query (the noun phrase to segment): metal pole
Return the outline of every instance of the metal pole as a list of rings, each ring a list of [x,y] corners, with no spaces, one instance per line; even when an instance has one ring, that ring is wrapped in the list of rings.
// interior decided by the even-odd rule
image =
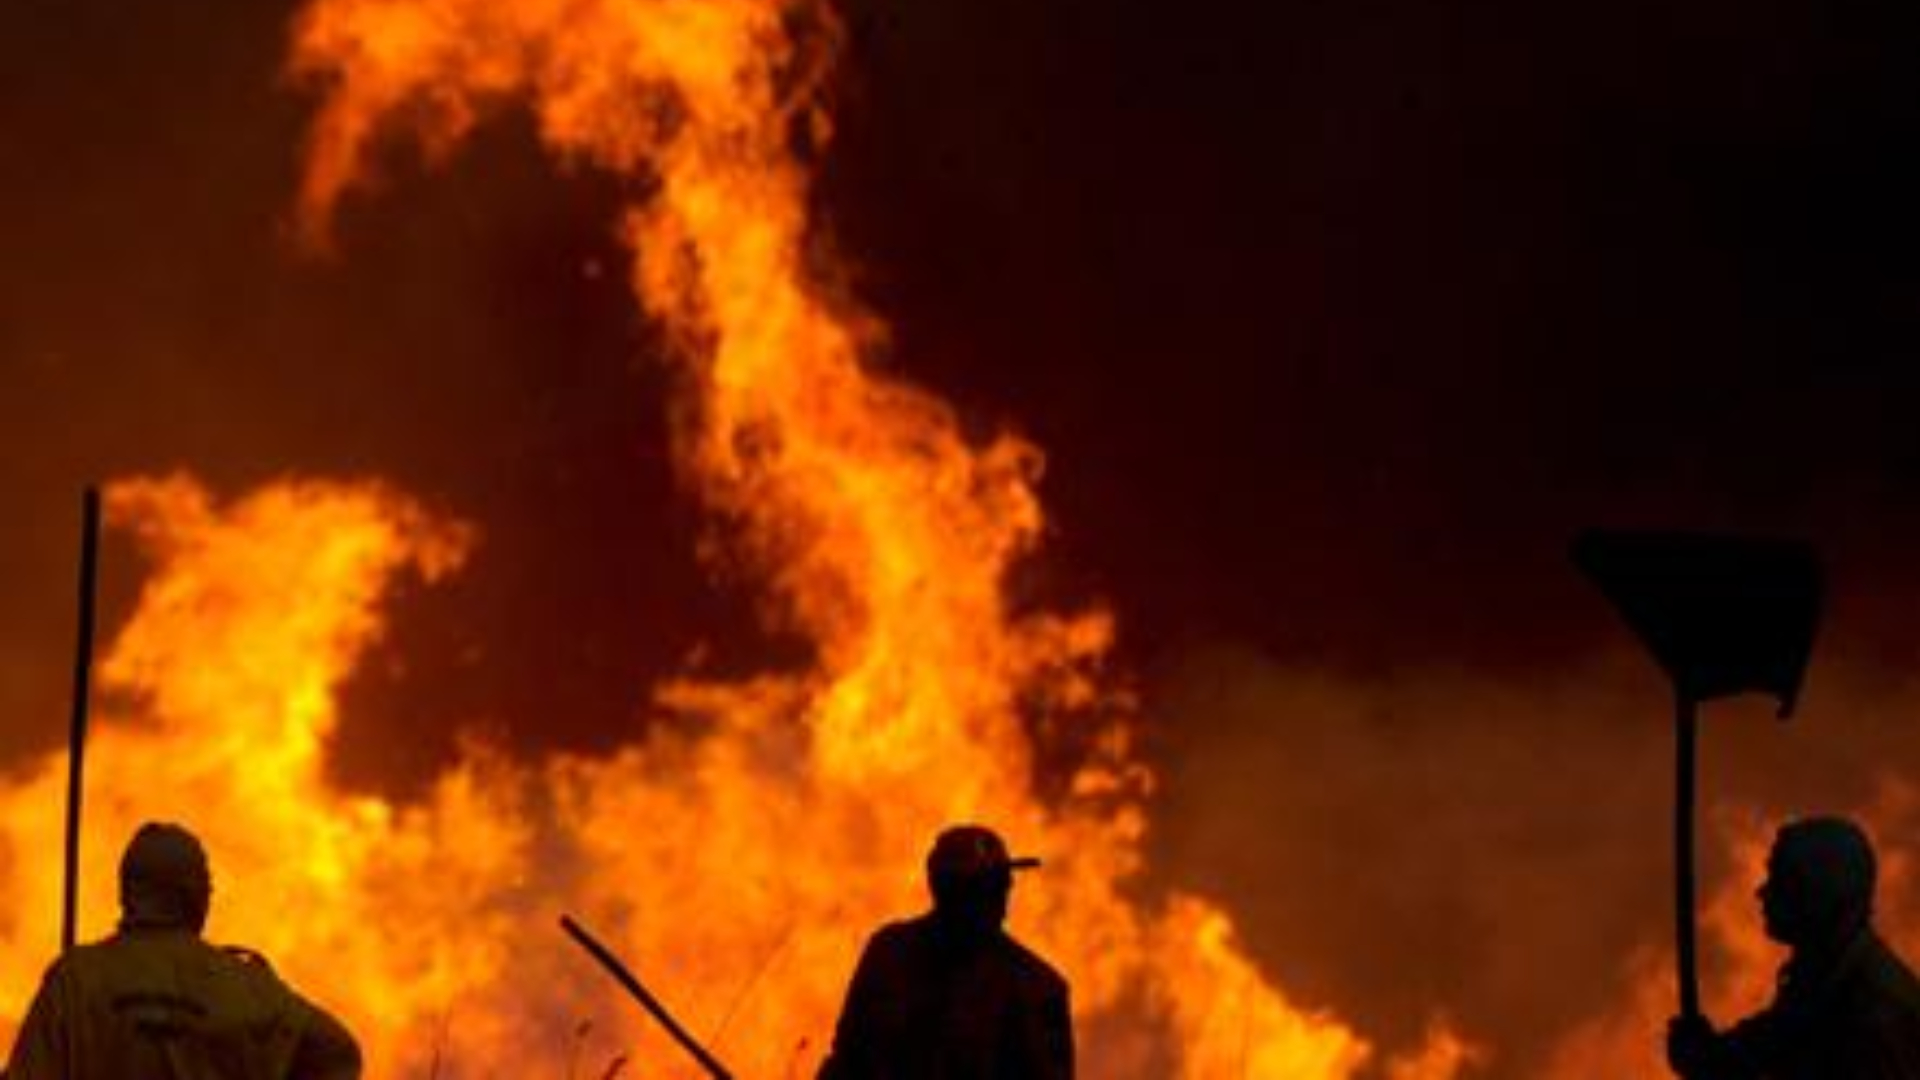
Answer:
[[[83,494],[82,540],[78,600],[78,628],[69,735],[68,788],[65,841],[65,866],[61,948],[63,953],[72,949],[75,943],[79,872],[80,823],[83,800],[84,756],[89,716],[100,505],[99,489],[88,485]]]
[[[1678,986],[1681,1016],[1691,1018],[1701,1016],[1697,975],[1695,901],[1694,816],[1698,704],[1683,691],[1676,689],[1677,781],[1674,817],[1675,856],[1676,948]]]
[[[668,1012],[665,1008],[611,952],[568,915],[562,915],[560,921],[562,928],[612,975],[666,1031],[715,1080],[733,1080],[732,1074],[685,1030]]]

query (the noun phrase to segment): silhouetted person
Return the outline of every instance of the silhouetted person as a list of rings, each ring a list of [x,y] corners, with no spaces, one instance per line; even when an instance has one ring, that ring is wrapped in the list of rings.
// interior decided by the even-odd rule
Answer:
[[[1668,1060],[1676,1074],[1695,1080],[1920,1080],[1920,982],[1873,931],[1872,904],[1876,872],[1874,853],[1860,828],[1842,818],[1813,818],[1788,824],[1778,831],[1759,896],[1767,935],[1792,949],[1771,1005],[1721,1034],[1704,1019],[1675,1018],[1668,1032]]]
[[[143,824],[127,847],[120,865],[121,920],[117,932],[101,942],[76,947],[50,966],[14,1045],[5,1080],[356,1080],[362,1071],[359,1049],[344,1025],[282,983],[265,961],[248,951],[211,946],[200,938],[212,894],[207,859],[196,837],[176,824]]]
[[[982,826],[959,826],[941,833],[927,858],[926,871],[934,908],[924,916],[884,926],[869,940],[851,981],[836,1031],[832,1052],[819,1073],[820,1080],[1070,1080],[1073,1074],[1073,1044],[1067,982],[1044,961],[1002,931],[1014,870],[1038,865],[1037,860],[1010,858],[1001,838]]]

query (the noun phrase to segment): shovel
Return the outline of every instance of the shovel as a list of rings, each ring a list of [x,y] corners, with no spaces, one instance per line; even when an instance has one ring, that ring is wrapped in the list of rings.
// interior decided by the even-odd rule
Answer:
[[[1821,609],[1822,575],[1812,547],[1798,542],[1705,534],[1590,530],[1579,535],[1572,546],[1572,560],[1600,589],[1669,678],[1674,690],[1677,744],[1674,824],[1677,979],[1682,1016],[1700,1016],[1696,963],[1694,844],[1695,765],[1698,707],[1709,700],[1747,692],[1767,693],[1777,701],[1779,719],[1786,720],[1797,704]]]

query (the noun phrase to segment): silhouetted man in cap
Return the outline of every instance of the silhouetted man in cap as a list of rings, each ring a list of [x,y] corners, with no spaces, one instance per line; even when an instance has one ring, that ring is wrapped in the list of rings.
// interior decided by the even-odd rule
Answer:
[[[76,947],[51,965],[15,1042],[5,1080],[356,1080],[361,1074],[361,1053],[342,1023],[289,988],[255,953],[207,945],[200,936],[209,908],[211,885],[206,856],[196,837],[176,824],[143,824],[129,844],[120,863],[121,920],[117,932],[101,942]]]
[[[1668,1059],[1676,1074],[1694,1080],[1920,1080],[1920,982],[1873,931],[1872,904],[1876,873],[1874,854],[1863,832],[1849,820],[1830,817],[1791,822],[1778,831],[1759,896],[1767,935],[1792,949],[1771,1005],[1721,1034],[1703,1018],[1677,1018],[1668,1029]]]
[[[939,835],[925,863],[934,908],[924,916],[883,927],[869,940],[851,981],[831,1052],[819,1075],[822,1080],[1070,1080],[1073,1074],[1073,1046],[1067,982],[1044,961],[1002,930],[1015,870],[1038,865],[1037,860],[1011,858],[999,836],[981,826],[957,826]]]

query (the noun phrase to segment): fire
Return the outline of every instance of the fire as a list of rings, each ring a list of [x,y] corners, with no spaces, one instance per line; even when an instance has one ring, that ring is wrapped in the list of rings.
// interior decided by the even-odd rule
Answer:
[[[82,935],[108,930],[116,849],[140,819],[183,819],[207,839],[217,875],[212,937],[256,946],[361,1034],[374,1076],[599,1075],[624,1057],[652,1074],[695,1075],[658,1032],[640,1022],[553,929],[560,911],[573,911],[640,967],[695,1031],[744,1076],[808,1076],[823,1052],[846,977],[866,931],[922,904],[917,859],[939,825],[986,820],[1048,864],[1015,895],[1015,927],[1073,979],[1086,1076],[1444,1079],[1492,1062],[1493,1054],[1438,1020],[1420,1050],[1388,1062],[1341,1018],[1299,1005],[1242,951],[1229,914],[1202,897],[1146,889],[1143,844],[1151,776],[1129,745],[1135,717],[1101,668],[1115,629],[1107,612],[1032,612],[1010,605],[1004,580],[1041,535],[1040,450],[1014,435],[972,438],[939,398],[872,368],[885,328],[822,267],[809,235],[807,163],[832,135],[819,95],[839,44],[833,11],[812,0],[316,0],[296,26],[294,68],[325,88],[298,205],[308,238],[323,243],[331,208],[366,175],[378,138],[403,126],[434,155],[447,152],[492,109],[528,107],[553,153],[639,180],[623,222],[636,301],[671,334],[683,392],[678,465],[764,590],[766,618],[812,644],[806,670],[634,689],[651,713],[617,754],[528,761],[474,742],[416,800],[396,802],[342,790],[327,775],[340,686],[381,641],[385,606],[409,577],[432,584],[480,556],[476,531],[380,482],[280,481],[222,504],[188,477],[122,482],[110,491],[110,512],[155,564],[134,614],[107,652],[90,782]],[[0,992],[22,1008],[55,940],[61,762],[50,757],[23,769],[0,802],[0,878],[11,919],[0,925]],[[1634,958],[1617,1008],[1568,1035],[1547,1075],[1658,1074],[1658,1033],[1671,1007],[1670,965],[1655,952]],[[1778,955],[1759,938],[1746,877],[1715,896],[1704,915],[1721,961],[1708,994],[1723,1018],[1762,1002]],[[1075,743],[1094,747],[1055,797],[1036,793],[1033,719],[1084,726]],[[1757,868],[1768,836],[1752,821],[1732,827],[1743,865]]]
[[[1774,971],[1785,956],[1765,939],[1751,893],[1764,869],[1772,833],[1756,815],[1720,815],[1718,830],[1738,869],[1706,902],[1699,913],[1702,954],[1711,958],[1703,967],[1703,1008],[1721,1027],[1764,1006],[1770,997]],[[1611,1006],[1565,1035],[1545,1073],[1556,1080],[1601,1075],[1661,1075],[1667,1071],[1661,1041],[1667,1022],[1677,1009],[1674,966],[1670,946],[1643,949],[1628,959],[1618,997]]]
[[[377,801],[338,793],[324,779],[324,746],[337,721],[333,690],[380,633],[377,604],[397,574],[409,570],[431,581],[458,565],[469,542],[464,529],[433,520],[401,496],[380,487],[298,483],[276,485],[222,511],[188,480],[116,484],[107,499],[111,520],[134,530],[163,566],[102,665],[109,700],[90,753],[91,790],[82,907],[85,936],[103,933],[115,908],[113,859],[135,825],[149,816],[185,819],[204,834],[217,860],[215,936],[254,942],[299,970],[325,971],[321,983],[379,1038],[477,973],[501,966],[502,945],[427,916],[431,873],[447,883],[492,878],[509,835],[488,846],[444,841],[476,824],[517,833],[511,815],[490,812],[494,789],[468,769],[445,776],[433,806],[401,813]],[[24,1004],[57,937],[58,853],[63,770],[51,759],[17,783],[0,808],[9,904],[0,964],[7,1000]]]
[[[1753,810],[1728,806],[1712,814],[1714,830],[1735,868],[1700,909],[1703,1009],[1721,1028],[1764,1007],[1772,998],[1777,973],[1788,953],[1764,935],[1755,890],[1763,877],[1777,822]],[[1616,1001],[1563,1037],[1545,1074],[1555,1080],[1607,1075],[1661,1075],[1666,1069],[1659,1036],[1677,1007],[1671,948],[1644,949],[1629,960]],[[1920,956],[1920,900],[1910,860],[1903,851],[1881,843],[1875,927],[1903,957]],[[1907,833],[1917,807],[1915,791],[1899,780],[1888,780],[1873,803],[1849,812],[1874,837],[1889,838]]]
[[[309,237],[322,241],[332,205],[362,177],[376,136],[403,124],[434,153],[446,152],[492,107],[525,105],[554,153],[643,181],[623,223],[637,301],[672,335],[685,389],[679,467],[764,584],[767,619],[813,644],[810,668],[731,683],[684,681],[653,690],[653,714],[619,754],[525,762],[476,744],[415,803],[343,792],[327,780],[326,749],[340,684],[380,637],[383,604],[403,574],[433,580],[459,568],[474,534],[380,484],[276,483],[222,507],[189,479],[124,482],[110,494],[114,519],[140,537],[156,569],[102,673],[116,708],[101,718],[88,838],[86,929],[106,928],[113,851],[139,818],[176,816],[204,831],[220,878],[212,935],[258,946],[362,1033],[373,1075],[572,1071],[630,1053],[654,1073],[692,1075],[659,1035],[630,1016],[553,930],[553,916],[570,909],[659,978],[666,996],[743,1076],[807,1075],[820,1058],[856,949],[874,924],[920,907],[918,856],[937,827],[958,820],[990,821],[1049,866],[1015,897],[1015,923],[1074,980],[1086,1076],[1347,1077],[1378,1056],[1347,1024],[1291,1002],[1239,949],[1229,916],[1201,897],[1141,900],[1148,773],[1130,749],[1128,704],[1099,671],[1113,631],[1107,614],[1014,611],[1003,582],[1040,536],[1039,450],[1015,436],[971,439],[944,402],[870,368],[883,329],[820,268],[809,244],[806,161],[831,135],[817,101],[839,34],[832,11],[808,0],[315,0],[296,26],[294,69],[325,87],[299,206]],[[9,1001],[24,1001],[46,946],[59,767],[47,760],[0,806],[13,900],[0,966]],[[1029,720],[1083,724],[1090,752],[1057,798],[1038,797]],[[1389,1066],[1403,1080],[1450,1076],[1476,1054],[1442,1027],[1424,1053]]]

